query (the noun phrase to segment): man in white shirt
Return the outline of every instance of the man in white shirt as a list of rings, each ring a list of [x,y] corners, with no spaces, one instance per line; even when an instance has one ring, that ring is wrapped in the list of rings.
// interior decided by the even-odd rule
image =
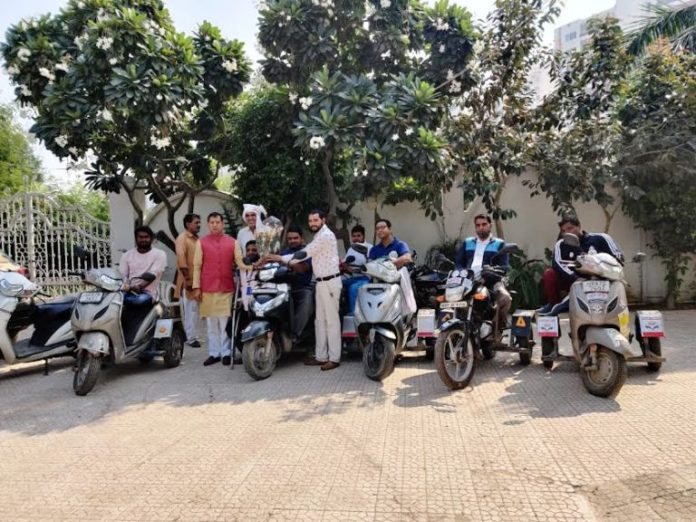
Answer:
[[[119,264],[119,270],[125,281],[123,288],[126,292],[123,303],[141,305],[151,304],[158,299],[158,287],[167,262],[166,255],[161,249],[151,248],[154,237],[153,231],[148,226],[142,226],[135,229],[135,236],[136,248],[129,250],[123,254]],[[146,273],[154,274],[155,278],[152,282],[136,279],[131,284],[127,281],[131,278],[136,278]],[[138,293],[130,292],[131,289]]]
[[[309,229],[315,233],[314,239],[302,249],[312,261],[312,267],[316,282],[315,293],[315,334],[316,342],[315,359],[304,363],[310,365],[320,365],[322,370],[326,371],[336,368],[340,365],[341,349],[341,330],[339,314],[339,302],[342,285],[339,270],[339,260],[336,237],[326,224],[326,214],[320,210],[314,210],[309,213],[308,221]],[[282,255],[283,260],[291,264],[303,261],[292,258],[295,254]]]

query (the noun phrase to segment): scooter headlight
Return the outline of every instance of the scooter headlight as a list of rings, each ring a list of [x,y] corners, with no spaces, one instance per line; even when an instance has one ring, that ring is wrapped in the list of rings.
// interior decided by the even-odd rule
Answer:
[[[267,312],[274,309],[283,304],[287,297],[287,294],[281,293],[274,297],[264,302],[260,302],[256,299],[252,300],[251,304],[251,308],[253,313],[258,316],[263,316]]]
[[[99,286],[104,289],[108,291],[113,292],[118,291],[122,286],[122,280],[113,278],[106,274],[103,273],[99,275],[98,283],[99,281]]]
[[[18,297],[23,291],[25,287],[21,284],[12,284],[5,280],[0,280],[0,293],[8,297]]]

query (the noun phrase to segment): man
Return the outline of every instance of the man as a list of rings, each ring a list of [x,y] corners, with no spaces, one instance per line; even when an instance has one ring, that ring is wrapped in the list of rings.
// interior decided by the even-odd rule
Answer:
[[[403,298],[404,311],[407,313],[415,313],[417,308],[409,274],[406,267],[412,262],[411,252],[409,246],[404,242],[395,237],[392,231],[392,224],[390,220],[386,219],[379,219],[375,224],[375,231],[379,242],[370,249],[368,256],[369,260],[373,260],[389,256],[391,252],[395,252],[397,257],[392,261],[401,274],[401,287]]]
[[[312,269],[316,280],[315,295],[315,324],[316,354],[315,358],[304,362],[308,365],[320,365],[323,371],[331,370],[340,366],[341,349],[341,328],[339,314],[339,303],[341,288],[341,283],[339,269],[339,260],[336,237],[326,224],[326,214],[320,210],[313,210],[309,213],[308,222],[309,228],[315,235],[314,239],[302,249],[312,261]],[[304,261],[293,259],[294,254],[287,254],[281,257],[286,262],[293,266]]]
[[[342,283],[347,292],[348,302],[348,313],[353,314],[359,288],[368,282],[369,278],[356,272],[356,267],[363,266],[367,263],[368,256],[355,249],[352,245],[361,245],[365,247],[368,254],[372,246],[370,243],[365,242],[365,229],[362,225],[358,224],[351,229],[351,247],[346,251],[346,255],[341,264],[341,271],[343,275]]]
[[[182,302],[184,328],[188,345],[198,349],[201,345],[199,340],[197,328],[199,319],[198,302],[191,295],[193,291],[193,264],[196,247],[201,226],[200,216],[196,214],[187,214],[184,218],[183,222],[185,230],[176,238],[175,245],[178,273],[176,291]]]
[[[505,245],[504,240],[494,237],[491,232],[492,224],[491,217],[485,214],[480,214],[474,217],[475,235],[466,239],[455,257],[455,266],[459,269],[470,269],[479,274],[483,266],[490,265],[500,267],[506,271],[509,270],[509,258],[508,254],[497,255]],[[492,291],[498,307],[498,333],[507,325],[507,314],[511,306],[512,298],[501,280],[493,285]]]
[[[126,282],[122,287],[125,292],[124,303],[134,305],[151,305],[157,300],[159,283],[167,264],[166,255],[163,251],[152,247],[154,232],[148,226],[140,226],[135,229],[135,238],[136,248],[129,250],[123,254],[119,266],[120,273]],[[156,278],[151,282],[135,279],[129,284],[129,279],[138,277],[146,273],[152,273]]]
[[[296,273],[291,282],[291,289],[293,301],[294,316],[291,325],[294,342],[299,341],[313,312],[313,297],[314,287],[311,258],[301,262],[289,264],[283,260],[282,256],[291,255],[305,248],[301,230],[297,225],[290,225],[286,233],[286,246],[281,252],[281,256],[267,256],[280,262],[285,263]],[[312,363],[314,359],[311,350],[307,350],[306,362]]]
[[[200,302],[200,315],[206,318],[208,337],[208,348],[209,356],[204,362],[205,367],[222,361],[225,366],[231,364],[231,341],[226,328],[230,316],[235,283],[234,279],[236,242],[234,238],[224,234],[224,222],[222,214],[213,211],[207,218],[209,234],[198,241],[194,255],[193,288],[193,297]]]
[[[568,311],[567,301],[562,301],[562,292],[568,292],[577,275],[564,262],[571,261],[577,258],[581,253],[588,253],[592,248],[593,252],[610,254],[622,264],[624,263],[624,257],[619,246],[607,233],[589,233],[583,230],[578,217],[572,213],[565,213],[558,224],[560,239],[555,243],[552,267],[545,270],[542,280],[543,291],[547,304],[538,311],[542,313],[551,313],[555,315]],[[564,243],[562,238],[562,234],[575,234],[580,242],[580,247],[573,247]]]
[[[256,232],[264,228],[262,220],[266,210],[262,205],[244,204],[242,214],[244,222],[246,226],[240,229],[237,234],[235,256],[235,261],[240,271],[240,281],[242,300],[246,311],[251,293],[251,281],[249,276],[253,271],[253,266],[245,264],[243,260],[246,255],[246,245],[251,241],[255,241],[255,236]]]

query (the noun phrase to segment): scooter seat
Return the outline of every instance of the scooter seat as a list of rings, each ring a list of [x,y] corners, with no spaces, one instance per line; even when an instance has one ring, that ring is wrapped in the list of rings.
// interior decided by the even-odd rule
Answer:
[[[52,302],[39,305],[36,307],[35,316],[35,322],[38,323],[60,319],[69,320],[74,301],[74,299],[64,301]]]

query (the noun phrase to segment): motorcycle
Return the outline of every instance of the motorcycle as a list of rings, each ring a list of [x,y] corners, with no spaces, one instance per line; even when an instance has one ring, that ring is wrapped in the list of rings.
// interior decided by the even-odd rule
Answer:
[[[445,385],[452,390],[465,388],[473,377],[479,359],[490,359],[499,351],[518,353],[522,365],[530,364],[534,343],[531,324],[533,315],[532,311],[515,311],[512,315],[512,323],[507,342],[504,343],[505,325],[501,325],[496,302],[490,289],[497,282],[504,278],[505,272],[500,267],[484,266],[479,275],[470,269],[453,270],[448,277],[444,299],[440,306],[438,335],[435,345],[435,361],[438,374]],[[504,246],[492,260],[503,254],[520,251],[517,245],[511,243]],[[501,332],[499,339],[495,332]]]
[[[270,376],[282,354],[292,350],[314,333],[313,321],[308,320],[302,331],[300,338],[293,341],[291,329],[294,319],[294,305],[291,293],[291,282],[294,275],[293,271],[277,263],[269,263],[257,272],[255,277],[259,284],[253,290],[249,302],[250,324],[241,332],[241,340],[243,344],[242,357],[245,370],[254,380],[262,380]]]
[[[76,346],[70,323],[70,316],[75,300],[75,296],[69,296],[45,303],[37,304],[37,296],[48,296],[42,293],[40,287],[30,281],[19,271],[0,271],[0,357],[8,364],[45,360],[44,374],[48,374],[48,359],[72,355]],[[30,338],[17,339],[18,333],[30,327],[35,328]]]
[[[580,276],[570,288],[569,304],[570,335],[573,353],[571,357],[559,355],[558,340],[561,334],[558,316],[542,315],[537,316],[537,327],[542,345],[542,361],[545,367],[550,369],[555,361],[575,361],[580,365],[582,382],[589,393],[602,397],[616,396],[624,384],[627,376],[626,362],[646,362],[649,371],[658,371],[665,359],[661,355],[661,337],[665,336],[662,315],[657,311],[637,311],[635,324],[639,347],[632,345],[633,335],[630,330],[630,316],[627,302],[622,264],[609,254],[592,252],[576,256],[576,260],[566,263]],[[563,234],[563,241],[570,246],[579,247],[579,241],[574,234]]]
[[[87,270],[83,275],[84,282],[93,286],[97,290],[81,292],[73,309],[71,323],[77,342],[77,360],[73,388],[77,395],[84,396],[92,390],[97,381],[104,360],[119,364],[136,358],[146,365],[156,356],[162,356],[166,367],[170,368],[178,366],[182,360],[185,337],[179,313],[158,301],[147,305],[124,303],[123,280],[121,274],[113,268]],[[155,280],[154,274],[145,273],[128,281],[129,288],[137,280],[149,283]]]
[[[371,282],[359,288],[355,311],[355,325],[363,350],[363,366],[366,376],[373,380],[382,380],[392,373],[396,357],[416,335],[416,329],[412,324],[415,314],[405,310],[401,286],[402,276],[394,264],[396,253],[392,252],[389,257],[370,261],[366,264],[363,273],[371,278]]]

